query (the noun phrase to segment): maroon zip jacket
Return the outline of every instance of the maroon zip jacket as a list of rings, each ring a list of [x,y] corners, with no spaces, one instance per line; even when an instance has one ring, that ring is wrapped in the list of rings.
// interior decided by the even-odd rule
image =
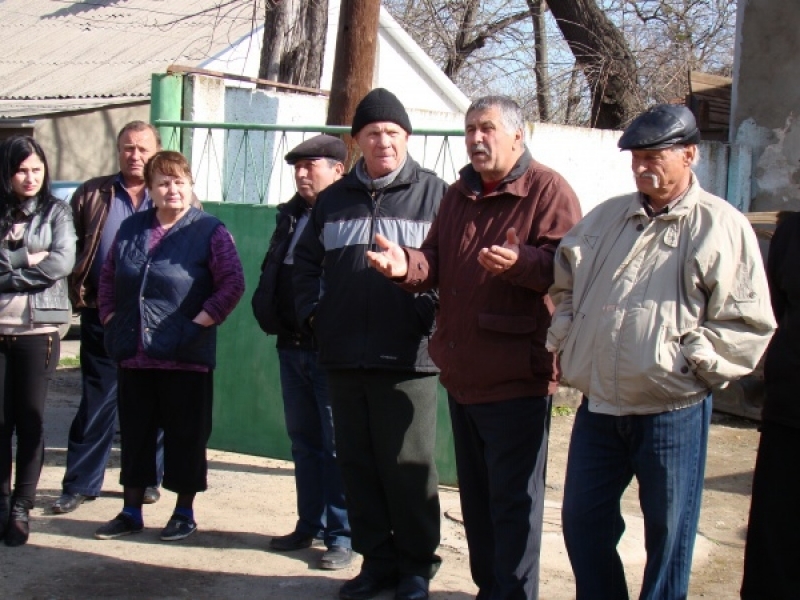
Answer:
[[[457,402],[468,404],[492,402],[554,393],[558,376],[555,356],[544,348],[553,308],[546,292],[553,281],[553,257],[560,240],[581,217],[580,205],[572,188],[558,173],[536,162],[526,150],[512,170],[493,192],[483,195],[480,177],[470,164],[461,170],[459,180],[448,189],[426,239],[419,250],[406,248],[409,270],[401,285],[412,292],[439,286],[440,303],[436,327],[429,349],[430,355],[441,370],[440,381]],[[509,227],[514,227],[521,241],[519,258],[512,268],[499,275],[489,274],[477,261],[481,248],[504,244]]]

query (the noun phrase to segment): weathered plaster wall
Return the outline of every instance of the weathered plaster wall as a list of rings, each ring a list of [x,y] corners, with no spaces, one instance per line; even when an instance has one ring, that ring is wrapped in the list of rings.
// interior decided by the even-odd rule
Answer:
[[[731,123],[731,141],[752,149],[751,188],[751,211],[800,210],[800,86],[800,35],[800,2],[783,0],[739,0],[737,24],[737,42]]]
[[[81,181],[118,170],[118,162],[115,147],[117,132],[127,123],[134,120],[149,121],[149,101],[142,104],[108,108],[63,116],[37,119],[33,134],[44,150],[47,157],[51,180]]]

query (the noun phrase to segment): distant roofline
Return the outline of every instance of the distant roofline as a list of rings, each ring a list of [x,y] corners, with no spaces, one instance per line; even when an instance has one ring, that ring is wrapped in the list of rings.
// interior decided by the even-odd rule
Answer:
[[[421,66],[425,74],[444,94],[460,112],[465,112],[470,105],[471,101],[435,63],[381,4],[379,25],[393,41],[399,45],[413,61]]]

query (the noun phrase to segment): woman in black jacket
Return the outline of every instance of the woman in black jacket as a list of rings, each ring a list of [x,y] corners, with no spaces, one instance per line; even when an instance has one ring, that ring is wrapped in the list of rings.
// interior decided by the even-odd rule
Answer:
[[[69,322],[71,312],[67,294],[66,278],[74,265],[76,241],[70,208],[51,195],[47,162],[42,148],[31,137],[15,136],[0,144],[0,536],[8,547],[27,543],[29,532],[29,511],[33,506],[44,455],[43,414],[48,382],[58,363],[60,354],[59,325]],[[16,465],[13,495],[11,491],[12,456],[12,435],[15,431],[17,439]]]
[[[800,213],[785,213],[779,217],[779,223],[771,242],[767,265],[767,274],[773,307],[778,326],[765,355],[765,375],[766,397],[762,413],[761,435],[754,474],[751,507],[745,552],[744,577],[741,592],[742,599],[790,600],[800,597],[800,509],[800,475],[797,468],[800,463]]]

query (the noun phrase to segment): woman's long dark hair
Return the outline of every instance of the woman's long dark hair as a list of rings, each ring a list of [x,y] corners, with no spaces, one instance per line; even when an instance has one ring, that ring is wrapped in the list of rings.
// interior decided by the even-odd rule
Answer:
[[[54,202],[59,201],[52,196],[49,169],[43,149],[31,136],[13,136],[0,143],[0,239],[4,238],[13,224],[19,200],[12,187],[12,178],[17,172],[22,162],[34,154],[42,161],[44,168],[44,175],[41,188],[36,196],[36,204],[35,213],[42,213]]]

